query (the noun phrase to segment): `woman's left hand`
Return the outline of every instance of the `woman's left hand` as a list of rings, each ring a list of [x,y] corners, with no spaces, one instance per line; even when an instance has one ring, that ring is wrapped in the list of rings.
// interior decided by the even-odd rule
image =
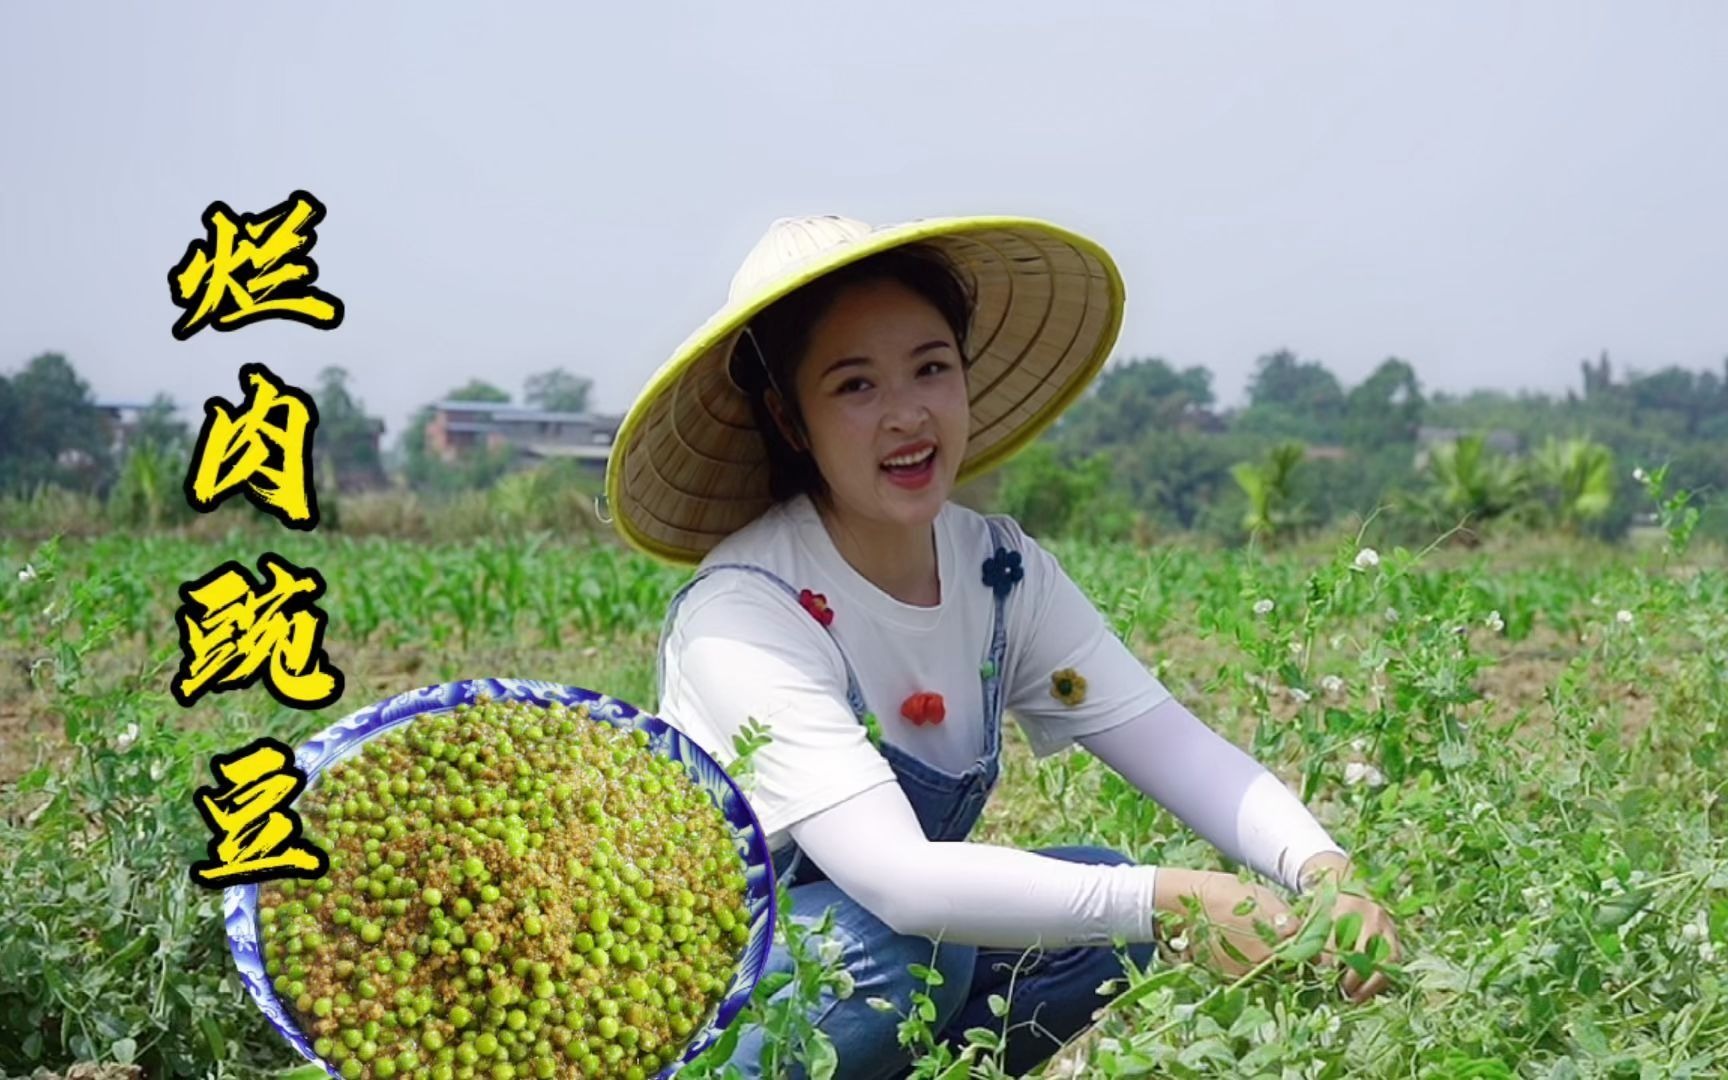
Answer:
[[[1383,938],[1390,950],[1385,959],[1395,964],[1401,958],[1401,950],[1392,919],[1386,911],[1367,897],[1340,890],[1332,910],[1333,927],[1349,913],[1360,915],[1361,925],[1355,942],[1333,942],[1340,950],[1351,952],[1365,952],[1374,936]],[[1324,875],[1330,874],[1341,885],[1350,879],[1353,867],[1349,860],[1335,853],[1324,853],[1313,858],[1303,867],[1300,877],[1306,889],[1312,889]],[[1384,973],[1376,971],[1366,980],[1353,969],[1346,969],[1341,987],[1347,999],[1356,1004],[1363,1003],[1388,988],[1389,983]],[[1327,948],[1322,954],[1342,964],[1338,950]]]

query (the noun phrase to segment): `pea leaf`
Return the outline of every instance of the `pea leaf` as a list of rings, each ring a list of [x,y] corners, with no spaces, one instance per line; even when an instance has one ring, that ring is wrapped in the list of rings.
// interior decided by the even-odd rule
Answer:
[[[808,1072],[811,1080],[831,1080],[837,1070],[837,1053],[830,1038],[819,1030],[813,1033],[810,1049]]]
[[[964,1037],[968,1042],[978,1044],[992,1050],[1000,1049],[1001,1041],[999,1033],[990,1029],[981,1027],[973,1027],[965,1030]]]
[[[1308,962],[1321,953],[1332,927],[1333,921],[1329,913],[1320,913],[1313,918],[1281,954],[1288,963],[1297,964]]]
[[[1362,915],[1358,912],[1352,911],[1343,916],[1336,924],[1334,936],[1335,943],[1342,949],[1354,951],[1359,938],[1363,921]]]

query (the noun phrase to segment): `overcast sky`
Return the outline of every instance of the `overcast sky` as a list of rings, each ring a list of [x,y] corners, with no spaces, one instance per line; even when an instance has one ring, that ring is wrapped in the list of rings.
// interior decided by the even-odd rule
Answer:
[[[0,31],[0,374],[47,350],[64,351],[102,400],[144,400],[166,389],[189,415],[210,394],[239,400],[238,366],[256,360],[307,388],[326,364],[349,368],[355,393],[398,434],[413,408],[478,375],[518,395],[527,374],[561,365],[594,378],[596,407],[622,413],[654,369],[722,301],[733,270],[775,216],[836,211],[874,223],[951,214],[1012,213],[1047,218],[1098,239],[1121,263],[1130,299],[1116,354],[1210,367],[1223,402],[1237,403],[1256,356],[1284,346],[1326,363],[1350,385],[1391,354],[1411,361],[1429,389],[1577,387],[1579,360],[1607,348],[1617,367],[1719,369],[1728,350],[1728,86],[1728,6],[1717,2],[1323,3],[872,2],[867,4],[13,4]],[[347,314],[335,332],[279,321],[175,341],[167,281],[213,199],[253,213],[307,188],[329,207],[311,254]]]

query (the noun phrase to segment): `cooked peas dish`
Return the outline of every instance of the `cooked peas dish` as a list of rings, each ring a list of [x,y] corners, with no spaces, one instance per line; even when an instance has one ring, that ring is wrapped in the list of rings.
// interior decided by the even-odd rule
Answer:
[[[419,718],[369,740],[358,754],[325,770],[296,803],[308,838],[329,854],[330,872],[315,881],[271,882],[258,890],[265,972],[317,1053],[345,1078],[604,1077],[644,1080],[676,1060],[725,994],[750,931],[744,867],[723,815],[678,764],[650,752],[647,735],[588,718],[588,708],[487,700]]]

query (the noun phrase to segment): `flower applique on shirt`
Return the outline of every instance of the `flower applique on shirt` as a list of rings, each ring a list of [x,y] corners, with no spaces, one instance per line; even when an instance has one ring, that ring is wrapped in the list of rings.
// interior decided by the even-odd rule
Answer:
[[[815,593],[808,589],[802,589],[799,594],[799,603],[824,627],[830,626],[834,617],[834,612],[828,605],[824,594]]]
[[[1071,707],[1077,706],[1084,701],[1086,689],[1086,680],[1074,668],[1064,668],[1052,673],[1051,696]]]
[[[901,708],[901,715],[915,725],[940,724],[945,717],[945,706],[941,694],[919,691],[906,699]]]
[[[998,597],[1003,597],[1024,577],[1024,570],[1021,564],[1020,552],[998,547],[994,555],[985,560],[983,567],[983,583],[994,590]]]

